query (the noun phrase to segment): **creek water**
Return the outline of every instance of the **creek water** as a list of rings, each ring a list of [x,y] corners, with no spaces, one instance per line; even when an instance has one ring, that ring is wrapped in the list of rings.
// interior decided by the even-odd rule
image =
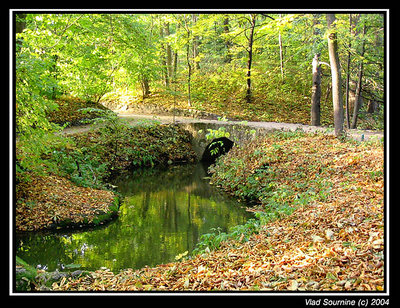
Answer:
[[[94,270],[105,267],[117,273],[120,269],[131,268],[135,269],[174,261],[176,256],[185,252],[191,253],[202,234],[211,232],[213,228],[218,228],[225,233],[230,227],[244,223],[253,215],[245,210],[244,205],[209,184],[207,179],[206,166],[201,164],[172,166],[165,169],[148,169],[138,170],[128,175],[119,176],[113,183],[124,197],[119,217],[103,226],[82,230],[40,233],[18,234],[15,241],[17,255],[31,265],[51,271],[58,270],[72,270],[79,269]]]

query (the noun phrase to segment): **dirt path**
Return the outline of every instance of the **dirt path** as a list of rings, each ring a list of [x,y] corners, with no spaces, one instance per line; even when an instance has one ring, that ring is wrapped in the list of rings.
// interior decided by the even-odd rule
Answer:
[[[150,122],[158,122],[163,124],[178,123],[208,123],[226,125],[232,125],[240,123],[240,121],[224,121],[194,118],[190,117],[173,116],[140,114],[120,113],[117,115],[131,124],[136,124]],[[293,131],[300,129],[306,132],[323,132],[329,134],[334,134],[333,128],[323,127],[319,127],[301,124],[270,122],[246,121],[244,125],[256,128],[264,128],[268,130],[280,130]],[[380,139],[384,137],[384,133],[379,131],[365,130],[351,129],[346,131],[350,137],[356,140],[369,140],[371,137]],[[87,125],[77,126],[64,129],[62,134],[71,134],[84,132],[99,126]]]

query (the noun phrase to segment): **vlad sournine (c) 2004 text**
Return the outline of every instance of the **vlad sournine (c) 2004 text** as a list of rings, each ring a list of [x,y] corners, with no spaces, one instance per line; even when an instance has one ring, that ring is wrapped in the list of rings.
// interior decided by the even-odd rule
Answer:
[[[368,305],[375,306],[388,306],[389,304],[389,299],[387,298],[376,298],[370,299],[366,298],[354,299],[330,299],[326,298],[324,299],[305,299],[305,304],[308,306],[343,306],[350,307],[348,306],[367,307]]]
[[[356,300],[352,299],[353,300],[347,299],[330,299],[324,298],[326,299],[305,299],[305,304],[308,306],[355,306],[357,305]]]

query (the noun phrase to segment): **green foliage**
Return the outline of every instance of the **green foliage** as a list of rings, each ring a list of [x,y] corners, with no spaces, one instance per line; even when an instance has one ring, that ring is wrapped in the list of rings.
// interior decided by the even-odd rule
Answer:
[[[64,93],[97,102],[109,91],[141,91],[141,97],[145,98],[155,91],[186,101],[190,69],[191,97],[192,108],[225,114],[232,117],[309,124],[311,81],[311,62],[315,53],[321,53],[320,60],[329,63],[326,42],[326,23],[324,14],[218,14],[44,14],[28,13],[24,19],[25,29],[17,35],[16,71],[17,75],[17,125],[23,130],[33,125],[46,126],[41,117],[46,111],[57,107],[50,101]],[[351,54],[350,78],[357,80],[359,62],[364,61],[363,98],[383,104],[384,31],[382,14],[353,14],[351,33],[348,14],[337,14],[340,59],[343,64]],[[329,69],[323,67],[321,110],[322,125],[332,124]],[[251,73],[253,104],[245,104],[245,98],[249,51],[250,20],[255,20]],[[361,125],[368,127],[382,127],[382,106],[379,115],[360,117]],[[283,47],[283,61],[281,64],[279,37]],[[361,43],[365,41],[365,54],[361,56]],[[365,113],[368,104],[364,104],[360,114]],[[369,30],[364,34],[362,30],[365,24]],[[344,67],[343,80],[348,69]]]
[[[46,113],[57,108],[57,105],[53,103],[47,98],[51,92],[53,82],[47,73],[48,66],[47,63],[34,55],[28,50],[23,49],[16,59],[16,116],[16,128],[18,133],[25,133],[29,134],[32,127],[46,131],[55,130],[56,126],[50,123],[46,118]]]
[[[230,137],[230,133],[226,131],[226,129],[225,127],[221,127],[216,130],[212,129],[207,129],[208,133],[206,135],[206,139],[208,140],[212,140],[218,138],[224,137],[228,138]]]
[[[58,107],[59,98],[64,94],[95,102],[99,101],[108,91],[134,92],[141,89],[143,98],[156,91],[165,95],[171,105],[171,98],[186,102],[189,68],[191,72],[191,96],[192,108],[243,119],[304,123],[309,124],[311,79],[310,68],[311,60],[316,52],[321,53],[320,60],[328,62],[325,33],[327,28],[323,14],[259,14],[89,14],[41,14],[34,13],[19,14],[17,23],[23,23],[22,32],[16,33],[15,64],[15,99],[16,131],[19,137],[16,167],[18,176],[25,170],[45,170],[50,162],[46,157],[67,141],[50,135],[61,128],[48,120]],[[360,128],[383,128],[384,118],[384,14],[353,14],[352,26],[349,21],[349,14],[337,14],[337,27],[339,42],[340,59],[342,64],[351,54],[350,79],[357,80],[359,63],[364,62],[363,99],[376,102],[380,108],[373,114],[368,114],[366,102],[360,111]],[[321,122],[325,125],[332,124],[332,105],[330,99],[330,86],[329,69],[323,68],[321,108]],[[249,22],[255,20],[252,67],[251,71],[253,104],[247,104],[245,100],[246,78],[248,56]],[[144,153],[144,159],[135,160],[136,165],[151,164],[155,161],[150,153]],[[217,131],[209,131],[209,137],[228,136],[222,128]],[[279,35],[284,47],[283,75],[281,69]],[[115,123],[110,122],[108,129],[123,132]],[[361,48],[364,41],[365,51],[361,57]],[[253,193],[250,186],[244,196]],[[92,169],[101,168],[99,164],[91,165]],[[342,78],[348,72],[345,67]],[[169,59],[165,52],[170,49]],[[362,32],[365,24],[368,31]],[[116,140],[113,147],[118,148]]]
[[[50,160],[57,168],[58,172],[68,177],[74,182],[82,186],[87,186],[99,188],[104,187],[104,181],[115,175],[127,170],[140,167],[151,167],[157,164],[167,164],[168,162],[191,161],[195,160],[195,155],[190,146],[188,133],[175,126],[149,125],[132,127],[109,112],[100,110],[95,110],[108,116],[93,121],[103,121],[103,126],[96,131],[73,136],[74,146],[53,151]],[[92,108],[84,111],[94,111]]]
[[[209,252],[213,250],[219,249],[222,242],[229,240],[234,240],[242,242],[248,241],[251,235],[258,232],[260,225],[260,221],[256,219],[249,219],[245,224],[236,226],[231,228],[228,232],[221,232],[220,228],[212,228],[210,233],[204,234],[200,237],[199,241],[196,245],[195,249],[192,251],[192,255],[195,255]]]
[[[18,145],[16,153],[16,177],[17,181],[24,181],[29,180],[29,173],[34,172],[40,174],[44,174],[50,172],[56,172],[57,166],[54,161],[50,158],[53,152],[63,148],[67,148],[70,144],[70,140],[68,139],[52,133],[43,132],[42,130],[37,129],[30,134],[25,133],[19,137]]]

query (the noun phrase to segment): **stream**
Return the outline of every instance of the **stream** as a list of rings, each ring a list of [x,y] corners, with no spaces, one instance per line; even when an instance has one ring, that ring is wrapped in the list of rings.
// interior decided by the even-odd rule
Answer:
[[[62,271],[79,269],[93,271],[105,266],[114,272],[128,268],[138,269],[147,265],[151,267],[156,265],[175,261],[177,255],[193,250],[201,235],[212,232],[217,227],[224,233],[231,227],[245,223],[253,214],[245,211],[244,205],[209,184],[205,165],[199,164],[171,166],[167,168],[141,169],[115,179],[113,183],[124,197],[118,218],[101,227],[53,232],[40,232],[24,234],[17,234],[15,242],[16,254],[29,264],[50,271],[58,270]]]

